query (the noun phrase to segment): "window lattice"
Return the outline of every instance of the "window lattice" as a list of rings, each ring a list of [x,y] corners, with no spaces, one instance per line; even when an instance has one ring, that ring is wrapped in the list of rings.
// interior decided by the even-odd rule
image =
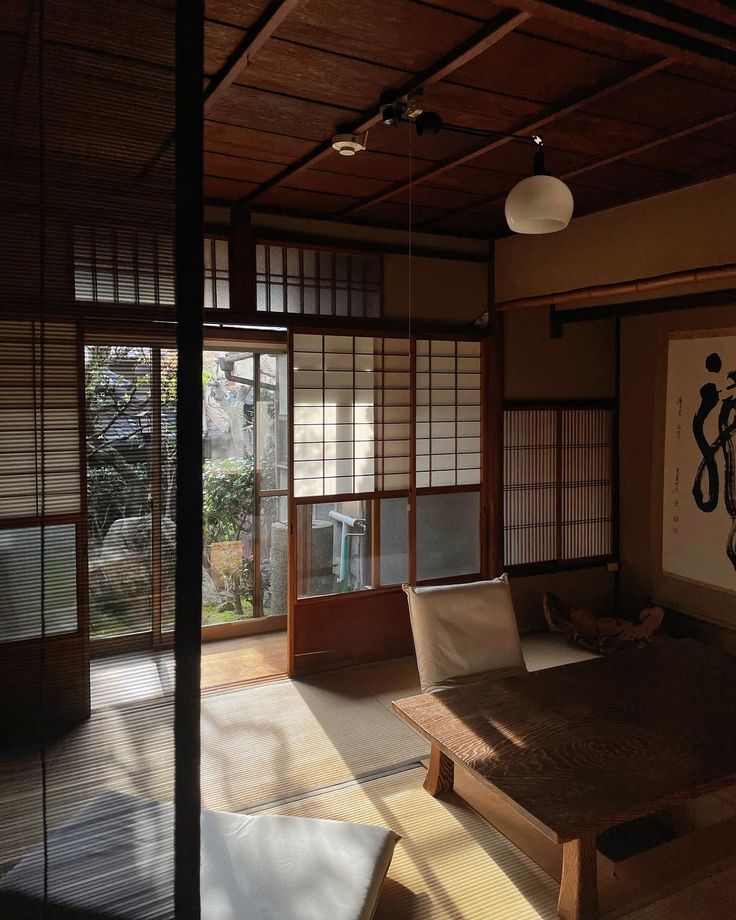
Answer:
[[[0,518],[35,517],[44,514],[74,514],[80,512],[80,460],[78,407],[80,387],[76,327],[70,324],[35,323],[30,321],[3,321],[0,325],[0,422],[4,436],[0,448]]]
[[[174,306],[174,254],[173,241],[170,235],[149,231],[83,226],[75,226],[73,239],[75,300],[86,302],[107,302],[117,304],[139,304],[163,306]]]
[[[470,485],[479,484],[481,473],[481,356],[480,343],[449,340],[418,340],[416,363],[416,487]]]
[[[296,497],[408,489],[410,484],[411,409],[410,388],[410,345],[408,339],[338,335],[296,334],[293,339],[294,461],[294,488]]]
[[[613,551],[613,415],[609,408],[515,408],[506,410],[504,416],[504,536],[506,565],[525,565],[547,562],[566,562],[610,556]]]
[[[205,238],[204,243],[204,308],[209,309],[226,310],[230,309],[229,280],[229,264],[228,241],[223,239]]]
[[[361,317],[379,317],[381,310],[381,257],[372,255],[344,253],[268,244],[256,244],[256,309],[262,312],[328,316]]]

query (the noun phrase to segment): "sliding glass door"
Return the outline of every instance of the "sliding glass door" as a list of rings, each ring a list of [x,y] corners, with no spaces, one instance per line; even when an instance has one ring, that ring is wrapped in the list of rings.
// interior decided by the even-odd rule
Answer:
[[[170,644],[173,639],[176,497],[176,431],[177,351],[149,338],[111,341],[110,335],[89,335],[85,347],[85,388],[90,630],[95,649],[100,652]],[[204,535],[202,627],[205,640],[285,627],[287,607],[287,375],[286,356],[272,347],[264,352],[240,343],[223,342],[204,351],[202,416]]]
[[[259,352],[231,344],[224,347],[205,350],[203,381],[203,459],[204,540],[202,624],[206,635],[240,634],[286,624],[266,619],[286,616],[287,550],[287,441],[286,355],[275,352]]]

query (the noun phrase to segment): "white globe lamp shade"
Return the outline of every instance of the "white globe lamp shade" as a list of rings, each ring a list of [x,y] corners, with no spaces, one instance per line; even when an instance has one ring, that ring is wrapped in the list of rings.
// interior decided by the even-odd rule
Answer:
[[[572,193],[566,184],[554,176],[539,174],[524,179],[514,186],[506,198],[505,207],[505,215],[509,228],[514,232],[522,234],[546,234],[556,232],[566,228],[572,216],[574,205]]]

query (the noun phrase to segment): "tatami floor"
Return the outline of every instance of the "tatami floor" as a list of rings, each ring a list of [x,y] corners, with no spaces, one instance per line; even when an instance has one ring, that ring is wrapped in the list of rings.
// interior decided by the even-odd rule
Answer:
[[[407,658],[330,672],[305,680],[278,680],[202,696],[202,790],[204,807],[235,811],[284,813],[384,824],[401,835],[377,913],[378,920],[529,920],[555,917],[558,884],[456,795],[434,800],[422,790],[427,745],[390,711],[390,701],[419,691],[414,659]],[[96,792],[110,788],[160,799],[172,798],[173,759],[171,699],[166,697],[144,703],[124,703],[96,711],[90,720],[53,746],[46,759],[49,823],[52,828],[65,820]],[[17,752],[0,760],[0,863],[12,863],[40,839],[41,817],[39,796],[40,766],[33,752]],[[736,885],[736,861],[725,861],[717,874],[625,915],[628,920],[725,920],[734,917],[732,900],[723,895]],[[523,640],[528,666],[534,669],[586,656],[549,636],[532,636]]]

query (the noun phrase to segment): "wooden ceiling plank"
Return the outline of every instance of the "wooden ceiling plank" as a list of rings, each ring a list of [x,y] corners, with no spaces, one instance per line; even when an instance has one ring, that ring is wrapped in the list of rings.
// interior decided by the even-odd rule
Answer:
[[[206,115],[247,66],[249,63],[297,4],[300,0],[272,0],[258,19],[252,29],[248,31],[220,71],[209,82],[204,95],[204,111]]]
[[[643,12],[648,4],[636,4],[642,8],[636,10],[633,2],[625,3],[618,0],[532,0],[513,0],[518,9],[529,11],[532,15],[555,20],[572,25],[593,22],[627,35],[628,43],[635,44],[652,53],[667,55],[674,53],[684,60],[731,73],[736,66],[736,50],[729,43],[715,38],[705,21],[708,17],[699,17],[699,30],[684,29],[672,4],[658,4],[658,22],[650,21]]]
[[[658,27],[673,27],[694,38],[703,38],[724,48],[736,50],[736,27],[722,20],[717,20],[705,14],[670,3],[654,2],[654,0],[598,0],[599,5],[612,10],[632,15]]]
[[[591,160],[560,174],[559,178],[566,180],[575,178],[584,174],[611,164],[643,153],[660,146],[706,129],[711,128],[736,118],[736,111],[732,110],[704,120],[699,120],[675,131],[666,133],[648,142],[624,148],[613,154]],[[500,195],[487,198],[483,201],[469,207],[460,208],[447,214],[448,218],[497,203],[504,199],[506,195]],[[435,220],[428,220],[425,225],[433,224]],[[418,229],[424,229],[425,224],[418,224]]]
[[[428,68],[414,76],[395,91],[398,97],[442,80],[464,65],[475,56],[483,52],[530,18],[530,13],[514,11],[503,12],[476,31],[465,41],[442,57]],[[240,207],[248,204],[254,199],[320,161],[331,152],[331,137],[320,144],[310,153],[296,161],[271,181],[264,184],[239,202]],[[380,104],[377,103],[361,115],[355,122],[345,129],[347,133],[362,133],[380,121]]]
[[[27,73],[30,66],[32,40],[37,39],[38,18],[40,14],[38,0],[33,0],[28,9],[24,31],[22,55],[17,74],[17,79],[12,91],[11,111],[4,158],[6,167],[13,150],[21,103],[21,96]]]
[[[644,144],[624,149],[607,157],[599,159],[592,163],[584,164],[567,172],[562,174],[561,178],[572,178],[617,161],[646,152],[652,149],[705,129],[711,128],[736,118],[736,111],[732,110],[704,120],[700,120],[678,130],[670,132]]]
[[[590,94],[575,94],[567,103],[544,116],[527,121],[516,129],[515,134],[533,134],[549,123],[598,101],[669,66],[676,59],[664,58],[631,73],[625,77],[612,83],[607,83]],[[390,198],[418,184],[426,182],[510,143],[515,138],[506,136],[500,136],[479,148],[455,158],[451,159],[420,174],[410,180],[399,183],[377,196],[360,202],[339,216],[343,217],[378,203],[383,200]]]

